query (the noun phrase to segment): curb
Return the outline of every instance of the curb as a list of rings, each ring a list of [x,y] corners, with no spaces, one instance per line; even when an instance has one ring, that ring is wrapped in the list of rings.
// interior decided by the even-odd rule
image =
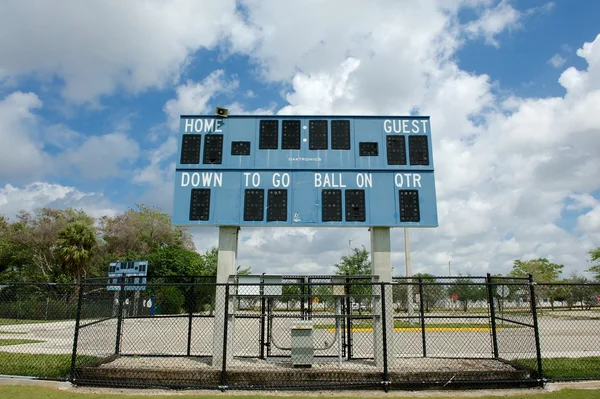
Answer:
[[[72,388],[73,386],[70,382],[64,381],[60,381],[39,379],[34,377],[20,376],[14,376],[0,375],[0,386],[5,385],[31,386],[46,387],[53,388],[61,390],[67,390]]]

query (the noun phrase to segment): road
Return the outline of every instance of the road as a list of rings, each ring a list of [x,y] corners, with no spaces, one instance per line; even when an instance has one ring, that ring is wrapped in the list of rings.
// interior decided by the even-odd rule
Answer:
[[[172,318],[155,317],[143,319],[124,319],[122,326],[122,340],[119,347],[122,354],[187,355],[188,335],[188,317]],[[600,319],[558,318],[543,316],[538,319],[540,330],[540,343],[543,357],[567,357],[600,356]],[[45,341],[40,343],[2,346],[3,352],[71,354],[75,321],[58,322],[0,326],[0,339],[33,339]],[[449,331],[425,331],[427,357],[492,357],[492,340],[490,331],[474,331],[457,329]],[[78,353],[84,355],[107,356],[115,352],[117,324],[115,318],[95,324],[86,325],[87,321],[82,322],[78,343]],[[535,336],[532,328],[505,328],[499,323],[497,335],[498,348],[500,357],[506,359],[535,356]],[[256,357],[260,354],[259,319],[238,318],[231,327],[234,332],[234,355]],[[396,331],[388,341],[395,355],[401,357],[419,357],[423,355],[422,343],[423,339],[420,329]],[[212,350],[213,318],[193,318],[190,351],[191,355],[209,356]],[[291,328],[297,319],[285,318],[275,318],[273,322],[273,336],[271,355],[288,355],[291,344]],[[337,334],[334,329],[321,328],[313,330],[313,339],[316,355],[338,356]],[[369,330],[353,332],[353,357],[358,358],[373,358],[373,333]],[[334,318],[320,320],[320,322],[335,325]],[[440,321],[455,322],[460,320],[446,319]]]

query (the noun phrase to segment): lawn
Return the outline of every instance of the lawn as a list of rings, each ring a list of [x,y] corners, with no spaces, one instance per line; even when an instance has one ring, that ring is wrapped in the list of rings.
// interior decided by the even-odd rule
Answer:
[[[581,358],[548,358],[542,359],[542,368],[544,377],[552,379],[597,379],[600,375],[600,357],[583,357]],[[534,358],[530,359],[522,359],[514,360],[515,363],[521,364],[533,369],[537,369],[537,360]]]
[[[71,354],[28,354],[18,353],[0,352],[0,374],[7,375],[32,376],[46,378],[56,378],[60,379],[68,377],[70,372],[71,360]],[[89,356],[78,356],[78,362],[92,362],[96,358]]]
[[[0,346],[17,345],[21,344],[40,343],[45,342],[40,340],[20,339],[0,339]]]

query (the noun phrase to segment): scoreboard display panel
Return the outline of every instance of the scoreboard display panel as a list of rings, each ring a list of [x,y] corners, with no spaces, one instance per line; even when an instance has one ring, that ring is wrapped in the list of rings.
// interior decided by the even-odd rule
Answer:
[[[429,117],[373,116],[230,116],[226,117],[212,116],[181,116],[175,182],[173,221],[175,225],[198,226],[344,226],[437,227],[438,223],[430,123]]]

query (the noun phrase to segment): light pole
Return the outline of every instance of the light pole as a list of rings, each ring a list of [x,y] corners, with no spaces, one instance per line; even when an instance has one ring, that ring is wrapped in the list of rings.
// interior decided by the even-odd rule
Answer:
[[[448,261],[448,268],[449,276],[451,276],[451,261]]]

